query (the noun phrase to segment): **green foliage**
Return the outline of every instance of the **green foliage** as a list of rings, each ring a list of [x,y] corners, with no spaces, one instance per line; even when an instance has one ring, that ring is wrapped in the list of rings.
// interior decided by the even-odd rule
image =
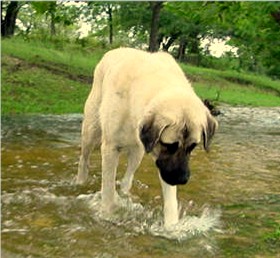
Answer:
[[[241,66],[250,71],[263,72],[279,78],[280,74],[280,36],[279,31],[280,27],[280,23],[274,18],[273,13],[280,13],[280,3],[274,2],[238,2],[226,3],[218,3],[222,11],[222,25],[228,32],[231,39],[230,43],[233,45],[238,46],[239,50],[238,54],[241,62]]]
[[[238,66],[236,62],[233,68],[262,73],[266,73],[271,76],[280,77],[280,33],[279,35],[280,23],[278,18],[280,13],[280,4],[275,2],[207,2],[203,3],[199,2],[194,3],[190,2],[169,2],[166,6],[166,11],[176,17],[174,22],[169,21],[169,28],[175,32],[178,27],[180,34],[187,38],[189,53],[195,53],[194,48],[195,40],[205,37],[214,37],[223,38],[230,37],[230,43],[234,46],[238,47]],[[201,64],[205,65],[205,56],[201,56]],[[168,26],[166,26],[167,30],[166,33],[171,35],[170,30],[168,33]],[[176,25],[176,27],[172,29],[172,25]],[[237,58],[231,57],[233,60]]]
[[[280,3],[276,2],[179,2],[164,2],[160,14],[158,42],[164,50],[168,50],[181,60],[203,66],[224,69],[224,66],[241,71],[248,71],[268,75],[275,78],[280,78],[280,18]],[[78,41],[87,48],[91,42],[104,48],[119,46],[147,47],[148,40],[151,29],[151,7],[149,2],[111,2],[107,1],[97,2],[93,1],[77,3],[73,5],[62,2],[36,2],[26,2],[21,8],[18,18],[22,26],[18,26],[20,33],[31,39],[37,38],[42,39],[49,39],[56,35],[63,37],[70,41]],[[211,39],[215,38],[230,39],[228,43],[238,48],[238,56],[228,55],[220,60],[211,58],[209,52],[201,48],[200,41],[206,38]],[[91,24],[92,28],[88,39],[81,39],[77,31],[80,20]]]
[[[120,24],[122,28],[122,29],[135,32],[145,33],[145,31],[149,30],[151,21],[151,14],[150,7],[148,2],[121,2],[120,1],[119,6]]]
[[[57,6],[56,2],[53,2],[48,1],[44,2],[32,2],[31,4],[32,6],[36,11],[37,12],[41,14],[47,13],[51,13],[56,11],[56,6]]]
[[[210,35],[212,27],[211,25],[213,22],[217,13],[217,7],[215,11],[212,4],[209,9],[207,6],[207,3],[201,2],[168,2],[165,6],[165,15],[168,22],[171,25],[169,29],[165,32],[170,34],[170,33],[174,28],[179,31],[180,31],[182,35],[187,36],[195,35],[202,38],[206,35]],[[196,39],[191,37],[188,39]],[[163,24],[167,26],[167,23]],[[172,19],[169,18],[172,17]]]
[[[45,14],[48,16],[53,16],[54,22],[57,23],[62,23],[65,25],[69,25],[73,24],[78,16],[78,11],[76,8],[72,7],[71,6],[67,7],[61,3],[58,4],[56,1],[45,1],[41,2],[37,1],[36,2],[32,2],[30,3],[32,7],[33,7],[37,14],[41,15]]]

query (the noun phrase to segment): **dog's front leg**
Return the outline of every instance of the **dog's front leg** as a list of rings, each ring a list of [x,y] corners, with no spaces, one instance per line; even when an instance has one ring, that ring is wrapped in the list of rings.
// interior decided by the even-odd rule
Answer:
[[[117,199],[115,180],[116,180],[116,174],[119,158],[119,151],[113,146],[109,145],[105,143],[102,143],[101,151],[102,155],[102,186],[101,190],[102,200],[102,210],[105,214],[109,214],[113,212],[114,208],[116,207]]]
[[[177,196],[177,186],[172,186],[168,184],[163,181],[160,175],[159,175],[161,183],[163,196],[164,206],[164,226],[166,229],[171,228],[169,227],[178,223],[179,217],[178,205]]]

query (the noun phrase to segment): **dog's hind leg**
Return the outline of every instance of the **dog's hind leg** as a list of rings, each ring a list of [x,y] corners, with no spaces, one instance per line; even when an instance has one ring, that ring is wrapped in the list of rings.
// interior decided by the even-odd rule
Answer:
[[[101,142],[101,129],[99,115],[99,110],[102,97],[101,90],[103,78],[102,69],[100,69],[101,65],[98,64],[95,71],[94,76],[94,80],[92,89],[86,101],[84,111],[84,118],[82,126],[81,141],[81,153],[78,168],[78,174],[75,181],[78,184],[82,184],[86,182],[88,176],[89,166],[89,160],[92,149],[96,148],[96,147],[100,146]]]
[[[88,177],[89,166],[90,162],[90,156],[92,149],[96,148],[99,144],[100,146],[101,131],[98,120],[99,119],[95,116],[93,117],[89,117],[85,115],[85,116],[82,127],[81,151],[81,152],[78,169],[78,174],[76,180],[76,184],[81,184],[85,183]]]
[[[163,196],[164,204],[164,227],[168,229],[169,227],[178,223],[179,218],[179,214],[177,196],[177,186],[172,186],[168,184],[163,181],[160,175],[159,175],[161,183]]]
[[[128,151],[128,163],[126,172],[123,179],[122,178],[121,186],[121,190],[124,194],[128,194],[131,188],[133,180],[134,174],[136,170],[139,166],[144,154],[144,151],[142,147],[138,146],[133,146],[135,147],[131,147]]]
[[[82,184],[86,182],[88,175],[91,150],[101,145],[101,130],[99,118],[99,114],[100,96],[98,86],[95,82],[94,87],[87,100],[85,106],[84,114],[84,118],[82,126],[81,141],[81,154],[78,169],[78,174],[76,180],[76,184]]]

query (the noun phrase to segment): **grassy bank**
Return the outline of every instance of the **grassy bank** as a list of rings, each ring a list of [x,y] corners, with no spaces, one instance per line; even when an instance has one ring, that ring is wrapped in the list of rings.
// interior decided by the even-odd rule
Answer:
[[[2,114],[15,113],[82,113],[84,102],[90,90],[92,77],[92,72],[95,66],[102,56],[105,50],[95,49],[82,49],[72,45],[61,46],[59,47],[49,43],[23,41],[19,39],[6,39],[2,41],[2,70],[1,75],[2,97]],[[270,106],[280,106],[280,81],[274,81],[267,77],[239,73],[232,71],[220,71],[209,69],[195,67],[187,65],[182,65],[183,69],[192,82],[196,91],[201,98],[207,98],[222,103],[233,105]]]

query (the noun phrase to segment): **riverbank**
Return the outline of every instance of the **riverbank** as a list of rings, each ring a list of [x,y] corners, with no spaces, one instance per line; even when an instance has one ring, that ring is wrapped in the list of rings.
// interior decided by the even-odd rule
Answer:
[[[91,87],[92,77],[92,71],[106,50],[94,49],[83,49],[71,46],[55,46],[48,43],[26,41],[18,39],[6,39],[1,41],[2,47],[1,59],[2,68],[1,75],[2,97],[2,114],[42,113],[47,114],[78,113],[82,113],[84,103]],[[207,98],[218,104],[223,103],[231,105],[254,106],[280,106],[280,81],[271,79],[267,77],[248,74],[238,73],[234,71],[221,71],[191,66],[182,64],[182,68],[191,81],[198,95],[203,99]]]

